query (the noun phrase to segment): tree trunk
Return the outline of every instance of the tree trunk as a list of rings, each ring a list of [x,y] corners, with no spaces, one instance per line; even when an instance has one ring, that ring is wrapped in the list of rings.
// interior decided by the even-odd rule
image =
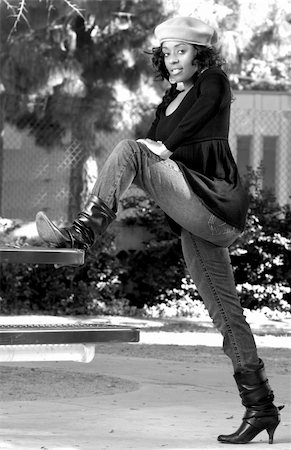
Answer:
[[[68,208],[68,221],[71,222],[75,219],[81,208],[81,196],[83,189],[83,168],[86,157],[85,152],[79,160],[71,167],[69,188],[70,186],[70,192]]]
[[[3,182],[3,167],[4,161],[3,148],[3,144],[4,124],[4,107],[3,102],[1,102],[0,107],[0,218],[2,214],[2,196],[3,186],[2,188]]]

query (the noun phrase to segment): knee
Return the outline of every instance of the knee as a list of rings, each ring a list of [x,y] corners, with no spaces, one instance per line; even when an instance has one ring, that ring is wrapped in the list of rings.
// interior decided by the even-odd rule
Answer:
[[[139,155],[140,151],[138,144],[135,140],[129,139],[123,139],[116,145],[110,157],[116,160],[117,160],[120,165],[127,163],[131,161],[135,161],[137,159],[137,155]]]
[[[117,151],[130,152],[135,149],[136,145],[136,141],[132,139],[123,139],[116,145],[115,150]]]

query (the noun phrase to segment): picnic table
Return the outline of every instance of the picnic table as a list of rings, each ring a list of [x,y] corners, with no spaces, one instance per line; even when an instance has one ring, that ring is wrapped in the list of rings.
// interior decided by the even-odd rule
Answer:
[[[0,361],[46,361],[69,360],[84,362],[90,362],[95,356],[95,345],[99,343],[130,342],[139,342],[139,330],[131,327],[111,326],[87,322],[83,323],[77,320],[72,323],[44,324],[18,323],[14,316],[14,323],[8,324],[0,324]],[[16,247],[6,246],[0,248],[0,264],[51,264],[57,267],[64,266],[78,266],[84,264],[85,251],[77,249],[65,249],[42,247]]]

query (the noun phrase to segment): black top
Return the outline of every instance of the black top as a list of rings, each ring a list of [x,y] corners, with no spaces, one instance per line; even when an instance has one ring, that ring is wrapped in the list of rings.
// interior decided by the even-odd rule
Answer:
[[[248,206],[248,196],[241,183],[240,177],[228,143],[229,121],[230,115],[231,93],[229,82],[226,74],[218,67],[206,69],[199,77],[173,113],[167,116],[165,114],[166,106],[164,101],[158,106],[155,119],[146,137],[158,141],[162,141],[167,148],[174,153],[170,158],[176,161],[193,190],[200,198],[206,207],[215,215],[227,223],[241,230],[244,228]]]

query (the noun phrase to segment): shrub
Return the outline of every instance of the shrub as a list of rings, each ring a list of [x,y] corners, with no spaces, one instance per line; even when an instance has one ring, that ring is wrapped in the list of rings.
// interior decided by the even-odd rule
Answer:
[[[151,306],[161,302],[163,293],[180,285],[181,280],[185,275],[185,267],[182,255],[181,247],[179,238],[171,231],[164,213],[147,195],[128,197],[121,202],[124,210],[131,209],[132,214],[126,216],[124,223],[130,225],[140,225],[147,228],[153,236],[151,240],[145,244],[143,248],[137,251],[127,252],[123,252],[119,256],[123,269],[123,273],[121,277],[125,292],[125,296],[129,299],[131,304],[141,309],[145,305]]]
[[[231,258],[238,290],[243,308],[259,309],[265,306],[282,311],[290,311],[291,261],[290,255],[291,247],[291,215],[289,206],[281,206],[277,204],[272,193],[261,191],[260,186],[261,175],[260,171],[249,171],[248,177],[245,183],[250,192],[250,208],[245,231],[230,249]],[[126,287],[126,276],[130,280],[131,292],[126,292],[126,297],[130,299],[131,303],[141,308],[145,305],[152,307],[162,304],[175,310],[174,305],[187,299],[189,314],[191,309],[189,295],[195,301],[200,298],[196,289],[188,289],[187,294],[181,286],[181,280],[187,279],[187,272],[183,259],[179,239],[172,234],[166,222],[164,213],[150,200],[146,198],[130,198],[123,206],[134,208],[135,214],[131,215],[130,220],[131,225],[135,223],[145,226],[158,238],[147,243],[144,250],[126,256],[125,260],[124,282]]]
[[[131,314],[128,300],[123,298],[121,282],[118,275],[122,271],[118,262],[114,256],[113,237],[107,234],[102,240],[87,256],[85,264],[79,267],[56,267],[48,265],[13,264],[5,263],[1,265],[0,294],[0,305],[2,314],[23,314],[28,312],[54,314],[71,314],[75,315],[92,314],[119,314],[127,310]]]
[[[261,190],[262,167],[255,171],[249,170],[248,175],[245,181],[250,193],[250,208],[245,231],[231,248],[230,252],[239,294],[243,306],[252,309],[258,309],[265,306],[282,311],[290,310],[291,300],[291,213],[289,205],[279,205],[272,192]]]
[[[0,305],[2,314],[15,313],[37,312],[59,314],[121,314],[131,315],[141,313],[157,315],[197,315],[204,309],[195,286],[187,273],[181,250],[180,240],[169,228],[165,215],[147,195],[127,197],[123,202],[123,208],[132,210],[132,214],[127,214],[124,223],[131,225],[141,225],[146,227],[154,237],[141,250],[116,253],[113,234],[106,233],[99,242],[88,254],[84,265],[76,268],[63,267],[1,264]],[[291,216],[290,207],[278,205],[271,193],[263,192],[260,188],[258,173],[250,172],[246,182],[250,192],[251,203],[245,232],[230,249],[230,253],[239,295],[243,307],[253,309],[267,308],[284,313],[291,312]],[[0,239],[3,243],[12,242],[5,230]],[[18,226],[18,222],[9,224],[10,229]],[[23,240],[20,245],[27,245]]]
[[[196,287],[189,275],[186,275],[177,287],[170,289],[169,288],[157,298],[158,303],[152,306],[145,305],[143,309],[145,315],[155,318],[170,317],[187,317],[189,318],[194,317],[203,319],[207,319],[209,316],[207,311],[199,295]]]

